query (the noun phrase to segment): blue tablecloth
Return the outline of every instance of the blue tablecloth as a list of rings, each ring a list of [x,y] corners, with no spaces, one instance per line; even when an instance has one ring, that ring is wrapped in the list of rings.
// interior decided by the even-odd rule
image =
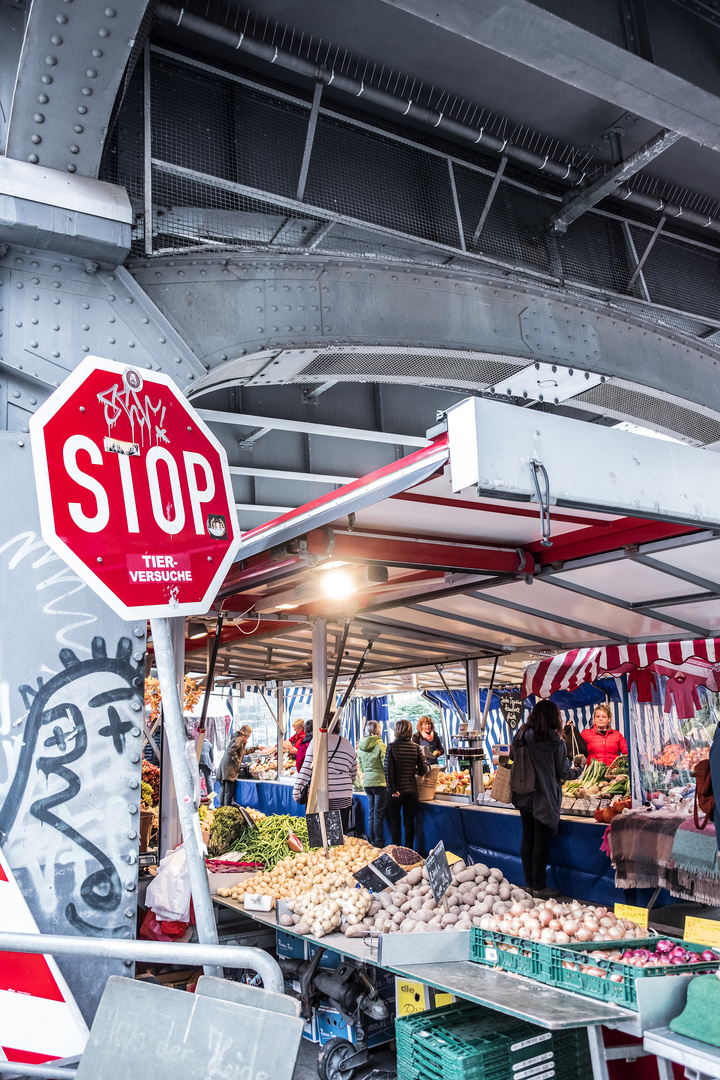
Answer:
[[[447,850],[470,862],[483,862],[501,869],[510,881],[521,884],[524,880],[520,860],[521,824],[519,814],[490,807],[472,807],[468,804],[445,803],[437,800],[418,804],[415,847],[424,855],[442,839]],[[609,905],[626,902],[625,892],[615,887],[613,869],[608,856],[600,851],[606,826],[589,819],[565,819],[561,820],[559,833],[551,842],[548,884],[566,895],[591,903]],[[292,783],[274,782],[237,781],[236,800],[240,805],[256,808],[267,814],[287,814],[304,817],[305,808],[292,799]],[[367,833],[368,798],[363,794],[354,794],[355,829],[359,836]],[[651,890],[638,890],[633,902],[641,906],[649,901]],[[674,902],[664,890],[658,900],[659,904]],[[385,826],[386,843],[391,842],[387,822]]]

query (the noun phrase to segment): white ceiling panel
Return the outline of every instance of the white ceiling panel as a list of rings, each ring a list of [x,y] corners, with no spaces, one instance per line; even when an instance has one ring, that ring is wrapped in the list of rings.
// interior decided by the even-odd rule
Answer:
[[[400,536],[428,536],[449,541],[454,540],[514,547],[540,540],[539,510],[536,517],[518,517],[506,514],[484,512],[469,505],[466,510],[437,504],[389,499],[356,513],[355,531],[381,531]],[[553,535],[558,536],[572,532],[585,526],[553,521]],[[340,518],[336,524],[343,527],[347,518]]]
[[[709,601],[705,603],[692,603],[677,606],[672,608],[672,612],[679,618],[706,628],[706,632],[700,636],[712,637],[716,636],[720,630],[720,601]],[[688,633],[678,634],[678,637],[689,637]]]
[[[585,624],[601,636],[619,635],[630,638],[664,637],[677,631],[676,624],[650,618],[640,612],[619,608],[585,596],[555,587],[536,579],[531,586],[516,582],[479,594],[483,596],[493,596],[532,608],[554,617],[560,622],[571,620],[577,623]],[[569,640],[585,635],[586,631],[580,626],[569,631]]]
[[[500,633],[520,638],[524,632],[557,645],[559,647],[576,641],[582,643],[606,640],[607,635],[600,635],[578,631],[567,626],[559,619],[546,618],[543,614],[534,615],[520,612],[468,596],[459,595],[430,605],[439,612],[444,609],[450,616],[459,615],[489,623],[501,629]],[[479,636],[490,632],[469,626],[466,629],[473,629]],[[543,641],[537,641],[539,648]],[[502,638],[506,643],[510,643],[506,638]]]
[[[720,540],[712,540],[703,543],[687,545],[676,549],[659,552],[652,555],[653,559],[665,563],[670,567],[677,567],[688,572],[716,583],[720,584]]]
[[[626,559],[608,563],[603,563],[555,575],[559,580],[568,582],[593,591],[635,603],[652,600],[660,597],[669,599],[676,596],[685,596],[695,592],[704,591],[699,587],[672,577],[658,570],[630,560]]]

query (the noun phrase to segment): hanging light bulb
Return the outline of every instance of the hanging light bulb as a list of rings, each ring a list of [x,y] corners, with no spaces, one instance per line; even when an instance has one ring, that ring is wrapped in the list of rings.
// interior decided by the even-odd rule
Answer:
[[[340,569],[333,569],[322,574],[321,581],[321,586],[323,594],[328,597],[334,599],[341,599],[355,592],[357,587],[351,575],[345,571]]]

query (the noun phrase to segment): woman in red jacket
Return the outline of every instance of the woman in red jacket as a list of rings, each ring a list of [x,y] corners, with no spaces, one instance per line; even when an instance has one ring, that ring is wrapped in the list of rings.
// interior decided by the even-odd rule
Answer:
[[[593,727],[584,730],[582,734],[588,749],[588,762],[595,759],[606,765],[612,763],[618,756],[627,754],[627,743],[622,734],[611,727],[612,721],[611,707],[606,704],[600,704],[595,708],[593,718]]]

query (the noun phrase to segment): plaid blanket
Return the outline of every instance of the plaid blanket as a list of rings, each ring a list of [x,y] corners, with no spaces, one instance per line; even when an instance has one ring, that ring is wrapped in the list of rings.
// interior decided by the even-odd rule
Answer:
[[[660,813],[637,813],[618,816],[612,822],[609,839],[610,855],[616,874],[616,888],[653,888],[659,885],[672,891],[678,887],[677,875],[671,861],[674,837],[683,819],[677,816],[664,815]]]
[[[713,905],[720,904],[720,876],[718,872],[718,852],[715,828],[710,822],[702,832],[695,827],[694,821],[690,819],[682,823],[675,836],[672,853],[672,857],[680,889],[697,901]]]

